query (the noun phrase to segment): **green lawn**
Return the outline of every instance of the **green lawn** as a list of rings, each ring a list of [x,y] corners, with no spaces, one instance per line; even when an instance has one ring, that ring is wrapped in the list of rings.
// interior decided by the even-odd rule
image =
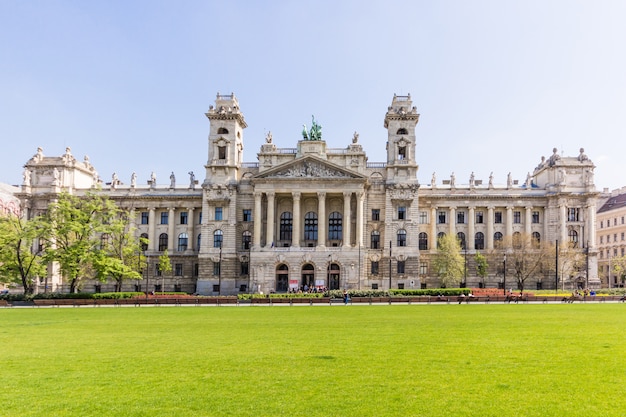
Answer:
[[[625,304],[521,305],[437,305],[384,306],[210,307],[12,309],[0,307],[0,416],[454,416],[622,416],[626,414],[626,312]]]

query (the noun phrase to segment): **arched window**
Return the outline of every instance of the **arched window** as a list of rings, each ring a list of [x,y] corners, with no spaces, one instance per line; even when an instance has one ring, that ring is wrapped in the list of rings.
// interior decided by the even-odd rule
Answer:
[[[188,246],[188,237],[187,233],[180,233],[178,237],[178,252],[187,250]]]
[[[245,250],[249,250],[251,246],[251,237],[252,235],[250,231],[244,231],[242,234],[242,249]]]
[[[318,223],[317,214],[314,212],[308,212],[305,214],[304,229],[304,239],[310,241],[316,241],[318,237]]]
[[[279,240],[284,241],[292,241],[293,220],[291,212],[283,212],[280,216]]]
[[[443,232],[439,232],[437,236],[437,249],[440,249],[440,240],[446,236],[447,235]]]
[[[520,232],[514,232],[513,235],[512,243],[514,248],[517,249],[521,249],[523,244],[523,242],[522,237]]]
[[[475,235],[475,249],[478,250],[483,250],[485,245],[484,244],[484,234],[481,232],[477,232]]]
[[[501,232],[495,232],[494,235],[494,245],[496,248],[500,248],[502,247],[503,235]]]
[[[418,238],[419,250],[428,250],[428,237],[427,233],[423,232],[420,232]]]
[[[578,246],[578,232],[572,229],[570,230],[569,230],[568,234],[570,242],[573,248],[577,248]]]
[[[219,129],[218,127],[218,132],[216,133],[221,134],[227,134],[229,133],[228,129],[221,127]]]
[[[168,234],[166,233],[161,233],[159,236],[159,241],[158,250],[162,252],[168,249]]]
[[[220,230],[216,230],[214,233],[214,240],[213,247],[216,248],[221,248],[223,243],[223,232]]]
[[[328,240],[342,240],[342,215],[338,212],[332,212],[329,217],[328,224]]]
[[[407,135],[408,133],[407,129],[403,128],[399,128],[401,129],[398,129],[396,134],[399,135]]]
[[[380,232],[376,231],[372,231],[371,234],[371,241],[370,248],[373,249],[379,249],[380,247]]]
[[[466,242],[466,238],[465,233],[461,232],[459,232],[457,233],[457,237],[461,249],[464,250],[467,248]]]
[[[147,233],[142,233],[140,236],[140,242],[141,250],[144,252],[148,250],[148,244],[149,242]]]
[[[537,249],[540,247],[541,241],[540,233],[538,232],[533,232],[532,235],[532,244],[533,248]]]
[[[402,229],[397,231],[397,246],[400,247],[404,247],[407,245],[406,238],[406,231]]]

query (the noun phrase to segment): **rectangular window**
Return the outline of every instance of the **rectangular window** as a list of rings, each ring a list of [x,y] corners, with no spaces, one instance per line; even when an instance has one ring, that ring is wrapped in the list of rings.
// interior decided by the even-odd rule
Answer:
[[[372,283],[371,288],[373,290],[378,290],[378,284],[376,283]]]
[[[618,241],[617,236],[617,232],[616,234],[615,232],[613,241],[616,242]]]
[[[168,219],[169,213],[167,212],[161,212],[161,223],[159,224],[168,224]]]
[[[404,274],[405,272],[405,261],[397,261],[397,273],[400,274]]]
[[[241,262],[240,267],[240,275],[245,276],[249,274],[249,263],[247,262]]]
[[[513,214],[513,223],[517,224],[521,224],[521,212],[519,211],[514,211]]]
[[[572,222],[576,222],[579,221],[579,208],[569,208],[568,211],[568,221]]]
[[[427,275],[428,273],[428,264],[425,262],[421,262],[419,267],[419,271],[420,275]]]
[[[217,221],[221,221],[222,219],[222,207],[215,207],[215,211],[214,212],[215,216],[215,220]]]
[[[213,275],[215,276],[219,276],[220,274],[221,266],[220,262],[213,262]]]
[[[160,266],[161,265],[157,264],[155,266],[155,276],[161,276],[161,273]]]
[[[621,241],[624,241],[625,239],[625,233],[623,232],[621,232]]]
[[[617,218],[614,218],[614,222],[613,225],[616,226],[617,224]]]
[[[603,236],[600,236],[600,244],[603,244]]]
[[[603,221],[601,221],[600,224],[600,228],[603,228]]]
[[[420,211],[419,214],[419,224],[428,224],[428,215],[427,211]]]
[[[532,223],[534,224],[538,224],[539,222],[539,211],[533,211],[532,214]]]
[[[175,265],[174,272],[175,276],[182,276],[183,274],[183,264],[181,263],[176,263]]]
[[[149,213],[147,212],[141,212],[141,224],[145,225],[149,224]]]
[[[371,264],[371,274],[374,275],[378,275],[379,273],[379,262],[377,261],[372,261]]]
[[[252,213],[251,209],[243,209],[243,221],[246,222],[251,222],[252,220]]]
[[[444,211],[439,211],[438,214],[438,223],[441,224],[445,224],[446,222],[446,212]]]
[[[226,158],[226,147],[224,146],[218,146],[218,159],[223,160],[227,159]]]
[[[196,263],[195,262],[193,272],[194,275],[192,276],[197,277],[199,276],[199,265],[200,264]]]
[[[477,224],[481,224],[484,222],[484,218],[483,211],[476,211],[475,215],[476,219],[475,220]]]
[[[406,218],[406,207],[400,206],[402,207],[398,207],[398,220],[405,220]]]
[[[462,212],[457,212],[457,224],[465,224],[465,212],[461,211]]]
[[[200,211],[198,218],[198,224],[202,224],[202,211]]]
[[[371,213],[372,213],[371,221],[380,221],[380,209],[372,209]]]
[[[500,211],[496,211],[494,214],[494,223],[499,224],[503,223],[502,222],[502,212]]]
[[[180,215],[180,223],[181,225],[185,225],[188,224],[188,213],[186,212],[181,212]]]

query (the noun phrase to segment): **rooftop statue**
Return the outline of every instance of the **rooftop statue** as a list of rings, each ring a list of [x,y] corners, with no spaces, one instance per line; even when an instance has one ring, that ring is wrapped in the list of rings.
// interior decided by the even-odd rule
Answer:
[[[321,131],[322,127],[315,120],[314,116],[312,116],[312,126],[309,132],[307,132],[306,125],[303,125],[303,129],[302,133],[304,141],[318,141],[322,139],[322,135]]]

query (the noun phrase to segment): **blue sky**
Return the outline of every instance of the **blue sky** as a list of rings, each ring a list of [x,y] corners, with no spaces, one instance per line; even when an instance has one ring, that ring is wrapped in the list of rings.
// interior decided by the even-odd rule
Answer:
[[[304,123],[308,124],[314,114],[330,148],[346,147],[356,130],[371,162],[384,161],[386,134],[382,120],[394,94],[410,95],[421,116],[417,129],[418,180],[428,184],[434,171],[440,181],[455,172],[457,183],[467,183],[471,172],[485,181],[493,170],[495,182],[505,183],[508,172],[521,181],[555,146],[565,155],[577,156],[581,146],[596,165],[596,185],[599,190],[626,185],[622,162],[626,159],[626,24],[626,2],[601,0],[485,1],[180,1],[31,1],[1,0],[0,11],[0,137],[4,148],[0,155],[0,182],[20,184],[24,164],[41,145],[45,155],[58,156],[69,146],[80,161],[86,153],[104,181],[110,181],[113,171],[126,183],[134,170],[142,184],[154,170],[159,183],[167,184],[172,170],[183,183],[192,169],[202,181],[207,157],[208,121],[204,115],[218,92],[236,94],[249,127],[244,132],[244,160],[253,162],[269,130],[278,147],[295,147]]]

